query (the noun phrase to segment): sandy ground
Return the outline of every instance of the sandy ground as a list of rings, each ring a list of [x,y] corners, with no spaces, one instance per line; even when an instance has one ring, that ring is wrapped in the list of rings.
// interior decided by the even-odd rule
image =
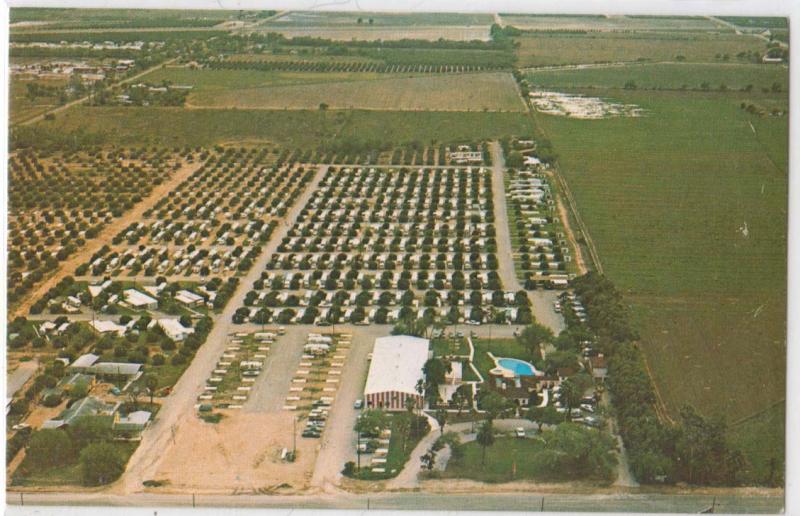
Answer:
[[[50,276],[34,288],[14,310],[14,316],[27,315],[31,305],[40,298],[63,278],[68,275],[73,274],[76,268],[89,260],[94,253],[101,249],[103,245],[110,243],[114,236],[134,222],[143,219],[143,213],[155,205],[161,198],[169,193],[182,182],[189,177],[203,164],[202,159],[192,163],[186,163],[167,180],[152,190],[150,194],[121,217],[106,225],[100,233],[65,261],[60,263],[59,268]]]
[[[271,492],[280,488],[281,494],[304,489],[308,485],[316,458],[317,440],[297,438],[297,460],[293,463],[282,462],[280,458],[283,447],[291,450],[293,445],[292,432],[294,415],[288,412],[254,413],[230,410],[221,412],[227,416],[217,424],[206,423],[192,414],[187,414],[174,438],[174,443],[168,449],[154,479],[169,481],[167,486],[158,489],[160,493],[170,491],[239,494],[254,494]],[[198,450],[202,450],[202,460],[197,460]],[[296,428],[299,433],[303,428],[299,422]]]

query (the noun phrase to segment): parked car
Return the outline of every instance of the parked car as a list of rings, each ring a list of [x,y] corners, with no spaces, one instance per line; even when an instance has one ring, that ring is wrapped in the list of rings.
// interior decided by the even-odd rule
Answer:
[[[527,436],[523,427],[518,427],[515,429],[515,433],[516,437],[520,438],[524,438]]]
[[[361,399],[357,399],[354,404],[354,408],[357,409],[361,409],[363,406],[363,400]]]

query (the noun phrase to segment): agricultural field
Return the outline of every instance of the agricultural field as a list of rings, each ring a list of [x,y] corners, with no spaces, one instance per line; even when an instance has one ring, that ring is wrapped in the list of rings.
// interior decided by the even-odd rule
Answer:
[[[351,141],[357,142],[366,141],[394,143],[491,139],[513,134],[530,134],[530,119],[523,113],[505,112],[431,112],[353,110],[345,112],[263,110],[102,107],[88,107],[80,106],[58,115],[55,120],[38,123],[34,132],[25,127],[17,129],[17,145],[69,146],[76,137],[109,144],[124,145],[210,146],[217,143],[233,142],[272,143],[293,147],[314,148],[333,143]]]
[[[208,10],[207,11],[114,9],[94,9],[90,10],[70,9],[38,9],[18,8],[11,11],[11,28],[18,30],[126,29],[173,27],[210,27],[231,20],[254,19],[274,13],[267,11],[256,12],[240,11]]]
[[[724,415],[730,422],[764,409],[784,396],[786,293],[787,120],[785,116],[752,115],[741,107],[751,99],[745,92],[692,94],[614,90],[613,98],[642,107],[647,116],[598,120],[573,120],[563,117],[537,114],[537,121],[553,143],[564,174],[599,253],[605,272],[625,292],[642,336],[643,348],[662,398],[672,413],[688,402],[706,414]],[[770,427],[779,443],[783,426]],[[785,94],[775,94],[774,102],[786,104]]]
[[[390,77],[377,80],[357,80],[357,76],[338,83],[334,74],[322,84],[303,84],[263,87],[211,89],[198,89],[190,94],[186,105],[192,108],[289,109],[297,110],[314,109],[324,104],[332,109],[463,111],[524,111],[525,107],[510,74],[466,74],[426,77],[400,78]],[[222,71],[209,73],[224,75]]]
[[[663,16],[633,16],[611,15],[545,15],[523,14],[509,14],[501,13],[500,17],[505,25],[510,25],[523,30],[565,32],[598,31],[602,32],[663,31],[721,31],[733,32],[724,25],[704,17],[680,16],[675,17]]]
[[[780,91],[788,91],[788,75],[785,67],[773,65],[731,63],[727,64],[698,64],[673,63],[669,64],[640,64],[588,69],[560,70],[546,70],[529,72],[526,76],[532,88],[582,88],[615,89],[631,88],[630,81],[635,89],[678,89],[695,90],[700,89],[715,90],[724,89],[741,90],[751,88],[754,95],[765,90],[769,97],[774,96],[773,85],[777,84]]]
[[[359,13],[292,12],[258,26],[258,30],[266,32],[278,32],[288,37],[313,37],[347,41],[352,39],[365,40],[384,40],[417,39],[436,40],[440,38],[459,41],[488,40],[492,16],[488,14],[419,13],[415,14]]]
[[[677,61],[709,63],[721,62],[726,53],[732,61],[736,61],[736,56],[741,52],[759,55],[766,49],[764,43],[752,37],[732,34],[690,33],[591,33],[584,34],[544,33],[525,33],[514,39],[520,45],[515,50],[518,67],[537,67],[553,65],[585,64],[643,60],[656,61]]]

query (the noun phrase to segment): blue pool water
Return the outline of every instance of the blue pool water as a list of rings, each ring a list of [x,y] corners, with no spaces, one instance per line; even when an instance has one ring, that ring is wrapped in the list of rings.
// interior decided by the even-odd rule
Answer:
[[[504,368],[512,371],[519,376],[531,376],[535,375],[535,368],[529,363],[521,360],[510,358],[499,358],[497,361],[500,366]]]

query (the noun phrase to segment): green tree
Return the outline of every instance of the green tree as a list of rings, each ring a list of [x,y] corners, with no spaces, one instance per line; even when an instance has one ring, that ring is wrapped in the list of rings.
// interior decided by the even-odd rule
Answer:
[[[159,385],[158,378],[154,374],[147,374],[144,381],[147,390],[150,396],[150,403],[152,406],[154,395]]]
[[[490,419],[482,424],[477,434],[476,439],[482,450],[481,464],[485,464],[486,451],[488,447],[492,446],[495,441],[492,420]]]
[[[524,328],[520,335],[516,337],[517,341],[528,350],[532,359],[536,359],[539,358],[540,348],[543,343],[551,341],[553,338],[553,334],[551,330],[535,322]]]
[[[489,420],[492,421],[498,417],[501,413],[509,408],[510,404],[508,400],[493,390],[487,389],[479,391],[478,400],[480,408],[486,412]]]
[[[582,391],[577,383],[571,377],[561,382],[559,393],[559,401],[567,408],[566,416],[568,420],[572,418],[570,413],[572,409],[579,406],[582,395]]]
[[[84,485],[93,486],[107,484],[117,479],[123,473],[125,466],[125,459],[113,444],[105,442],[96,443],[90,444],[81,451],[79,461],[82,481]]]
[[[37,431],[33,434],[26,452],[26,457],[34,466],[39,468],[61,466],[69,463],[74,460],[76,454],[76,450],[73,442],[67,433],[59,429],[46,429]]]
[[[444,409],[438,409],[435,414],[435,418],[440,427],[440,435],[444,435],[444,431],[445,427],[448,417],[448,412]]]

